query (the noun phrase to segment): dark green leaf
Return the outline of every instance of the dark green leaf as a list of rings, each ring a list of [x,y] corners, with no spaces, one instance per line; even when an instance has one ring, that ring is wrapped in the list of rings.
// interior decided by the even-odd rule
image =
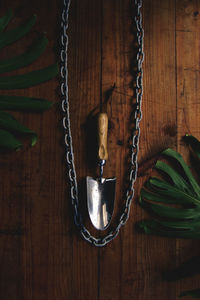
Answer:
[[[199,199],[196,198],[177,188],[173,185],[162,180],[158,178],[154,177],[149,179],[146,185],[146,187],[150,189],[158,195],[166,197],[173,199],[176,199],[174,203],[181,202],[178,200],[182,200],[182,203],[194,204],[199,205],[200,203]]]
[[[34,71],[21,75],[0,77],[0,89],[4,90],[5,89],[17,89],[26,88],[37,85],[43,82],[45,82],[51,79],[57,75],[58,73],[58,66],[59,65],[55,64],[42,69]]]
[[[2,32],[7,25],[11,19],[13,14],[11,9],[9,9],[6,14],[6,15],[0,18],[0,33]]]
[[[193,257],[193,258],[183,263],[177,268],[175,269],[164,273],[164,279],[168,281],[173,281],[177,280],[191,276],[195,275],[200,273],[200,257]]]
[[[48,109],[52,106],[52,103],[49,101],[45,99],[32,98],[20,96],[16,96],[0,95],[0,110],[4,110],[27,111],[33,111],[37,112],[44,111]]]
[[[157,170],[161,171],[167,175],[170,179],[174,186],[184,191],[189,194],[194,195],[194,194],[195,193],[191,192],[191,189],[188,183],[184,180],[182,176],[177,173],[179,172],[176,171],[170,166],[164,162],[159,160],[156,164],[155,167]]]
[[[18,150],[22,147],[22,143],[15,138],[11,133],[2,129],[0,129],[0,149]]]
[[[157,220],[144,220],[142,221],[137,223],[136,226],[139,230],[147,234],[175,238],[184,238],[199,239],[200,237],[200,230],[196,231],[196,230],[189,229],[185,230],[176,230],[170,227],[170,228],[162,226]]]
[[[153,192],[148,190],[142,187],[140,195],[141,197],[139,198],[150,200],[148,201],[159,202],[171,204],[181,204],[188,203],[188,198],[187,200],[180,198],[172,198],[162,195],[162,196],[157,193],[153,193]]]
[[[182,292],[179,297],[190,296],[193,298],[200,298],[200,289],[193,289],[195,290],[190,290]]]
[[[194,136],[190,135],[185,135],[183,138],[184,142],[191,147],[192,150],[195,155],[198,159],[199,161],[200,159],[200,143]]]
[[[171,149],[166,149],[168,150],[163,151],[163,155],[164,155],[169,158],[172,158],[179,163],[181,167],[184,172],[188,182],[190,184],[191,188],[193,191],[198,197],[200,200],[200,187],[192,174],[189,167],[188,166],[184,161],[181,155],[177,152]]]
[[[22,37],[27,33],[28,33],[34,24],[35,24],[36,20],[36,16],[34,15],[28,20],[26,24],[23,24],[15,28],[2,33],[0,36],[0,49],[12,43],[13,43]]]
[[[14,133],[22,135],[30,135],[32,140],[31,146],[32,145],[33,147],[37,141],[37,136],[35,132],[27,128],[16,120],[13,116],[6,112],[0,111],[0,128],[6,130],[11,131],[9,132]]]
[[[193,208],[181,208],[171,207],[164,205],[151,203],[144,200],[145,199],[140,198],[140,205],[144,208],[153,213],[161,217],[169,218],[173,219],[182,220],[192,220],[199,219],[200,221],[200,206]]]
[[[200,229],[200,218],[194,218],[196,219],[191,219],[188,223],[188,220],[170,220],[160,220],[158,221],[160,225],[165,226],[163,227],[174,229],[181,230],[186,231],[184,230],[191,231],[195,231],[195,230],[199,231]]]
[[[48,43],[48,41],[46,37],[44,35],[39,41],[32,49],[27,52],[23,54],[6,60],[0,61],[0,73],[11,71],[16,69],[21,68],[28,65],[37,59],[44,51]]]
[[[137,227],[145,233],[170,237],[189,238],[200,238],[200,187],[196,180],[192,174],[190,169],[184,161],[181,155],[172,149],[166,149],[163,153],[167,159],[176,164],[171,166],[162,161],[157,161],[155,169],[165,175],[165,180],[155,177],[149,178],[141,192],[139,199],[140,205],[148,211],[155,218],[152,220],[147,220],[139,222]]]

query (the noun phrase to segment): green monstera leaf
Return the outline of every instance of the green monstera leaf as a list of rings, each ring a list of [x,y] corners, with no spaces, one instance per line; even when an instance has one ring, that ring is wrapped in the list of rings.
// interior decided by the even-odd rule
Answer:
[[[145,220],[141,221],[136,225],[145,233],[170,237],[185,238],[193,238],[200,239],[200,186],[191,171],[190,167],[185,162],[179,153],[171,149],[167,149],[161,153],[163,156],[170,164],[160,160],[156,162],[155,168],[160,174],[164,175],[162,178],[158,177],[150,177],[141,190],[139,201],[140,205],[150,213],[154,218],[150,220]],[[197,157],[199,142],[198,140],[191,136],[185,136],[184,139],[193,150]]]
[[[33,146],[37,141],[37,135],[34,131],[19,123],[14,117],[3,110],[24,111],[42,112],[48,109],[52,106],[52,103],[46,99],[22,96],[12,96],[3,94],[0,94],[0,149],[18,150],[24,145],[17,138],[23,135],[27,135],[31,137],[31,145]],[[44,33],[33,46],[27,51],[17,56],[8,59],[0,60],[0,91],[2,90],[23,89],[34,86],[47,81],[58,75],[58,66],[56,63],[43,68],[23,74],[10,76],[4,75],[5,72],[12,71],[29,65],[42,55],[47,47],[48,41]],[[25,23],[7,31],[6,28],[13,16],[12,10],[8,10],[5,16],[0,18],[0,49],[17,41],[30,32],[36,21],[36,16],[34,15]]]
[[[143,220],[137,223],[137,227],[145,233],[150,234],[169,237],[181,238],[200,239],[200,186],[192,172],[192,168],[187,165],[179,153],[171,149],[166,149],[162,154],[166,162],[159,160],[155,163],[155,168],[161,176],[157,177],[152,177],[148,179],[141,191],[139,199],[139,204],[150,213],[153,219]],[[186,277],[195,275],[200,273],[200,257],[194,257],[177,268],[164,274],[164,278],[169,281],[179,280]],[[189,146],[193,159],[195,159],[194,170],[200,165],[200,143],[193,135],[185,135],[183,138],[185,144]],[[193,298],[200,298],[200,288],[193,290],[183,291],[178,297],[190,296]]]

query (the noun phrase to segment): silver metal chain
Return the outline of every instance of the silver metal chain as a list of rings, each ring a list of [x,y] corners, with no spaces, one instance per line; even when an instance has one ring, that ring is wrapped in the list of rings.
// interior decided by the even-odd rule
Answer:
[[[62,29],[61,42],[61,65],[60,69],[61,81],[61,88],[62,106],[63,118],[64,138],[66,150],[66,158],[68,170],[68,174],[70,185],[70,190],[72,205],[74,209],[74,217],[75,223],[80,231],[81,234],[85,240],[94,245],[100,247],[104,246],[115,238],[118,234],[120,229],[127,221],[129,216],[131,204],[134,194],[134,186],[137,176],[138,163],[137,162],[139,146],[140,126],[142,115],[141,107],[142,103],[143,87],[142,83],[143,79],[143,72],[142,65],[144,57],[143,44],[143,38],[144,36],[142,24],[142,15],[141,11],[142,5],[142,0],[134,0],[135,8],[134,20],[136,25],[137,35],[137,60],[136,83],[135,92],[136,98],[134,120],[134,130],[131,134],[131,159],[129,175],[129,185],[126,194],[126,201],[121,215],[115,228],[110,231],[105,237],[99,238],[94,237],[83,224],[82,217],[80,212],[78,194],[78,190],[75,166],[74,161],[74,156],[70,123],[69,101],[68,92],[68,74],[67,61],[68,39],[67,31],[68,27],[68,18],[69,14],[70,0],[64,0],[64,4],[62,14],[62,21],[61,25]]]

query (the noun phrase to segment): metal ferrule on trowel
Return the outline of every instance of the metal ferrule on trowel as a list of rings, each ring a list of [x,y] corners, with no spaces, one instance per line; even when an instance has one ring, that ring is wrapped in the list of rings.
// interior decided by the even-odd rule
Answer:
[[[87,182],[87,202],[90,219],[95,228],[99,230],[105,230],[110,224],[114,208],[115,193],[116,177],[110,178],[103,178],[103,169],[108,158],[107,144],[108,122],[108,118],[106,113],[100,113],[98,116],[98,156],[99,174],[99,178],[94,178],[87,176],[86,180]]]

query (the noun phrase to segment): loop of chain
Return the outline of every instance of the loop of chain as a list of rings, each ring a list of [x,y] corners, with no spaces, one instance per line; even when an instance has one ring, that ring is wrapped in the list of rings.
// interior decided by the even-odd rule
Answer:
[[[135,9],[136,7],[135,21],[137,32],[137,64],[136,87],[136,106],[134,120],[133,120],[135,128],[132,134],[131,141],[132,139],[131,148],[131,158],[129,178],[129,185],[126,194],[126,199],[125,206],[121,215],[118,223],[114,230],[111,230],[108,235],[102,238],[97,238],[91,235],[90,233],[83,224],[81,215],[79,209],[78,191],[75,166],[74,163],[74,158],[71,132],[70,125],[69,100],[68,95],[68,74],[67,61],[68,39],[67,33],[68,25],[68,19],[70,3],[70,0],[64,0],[62,15],[62,20],[61,27],[62,31],[61,42],[61,51],[60,55],[61,63],[60,69],[61,83],[60,89],[61,89],[62,100],[61,104],[63,115],[64,138],[66,150],[66,158],[68,169],[68,174],[70,185],[70,189],[71,199],[74,210],[74,219],[75,223],[79,229],[81,234],[86,241],[98,247],[103,247],[117,236],[122,225],[124,225],[127,221],[129,216],[131,204],[134,194],[134,186],[137,176],[138,165],[137,161],[139,146],[140,127],[139,127],[142,116],[141,106],[142,102],[143,88],[142,84],[143,78],[143,74],[142,65],[144,57],[143,46],[143,37],[144,35],[142,25],[142,15],[141,10],[142,4],[142,0],[135,0]]]

